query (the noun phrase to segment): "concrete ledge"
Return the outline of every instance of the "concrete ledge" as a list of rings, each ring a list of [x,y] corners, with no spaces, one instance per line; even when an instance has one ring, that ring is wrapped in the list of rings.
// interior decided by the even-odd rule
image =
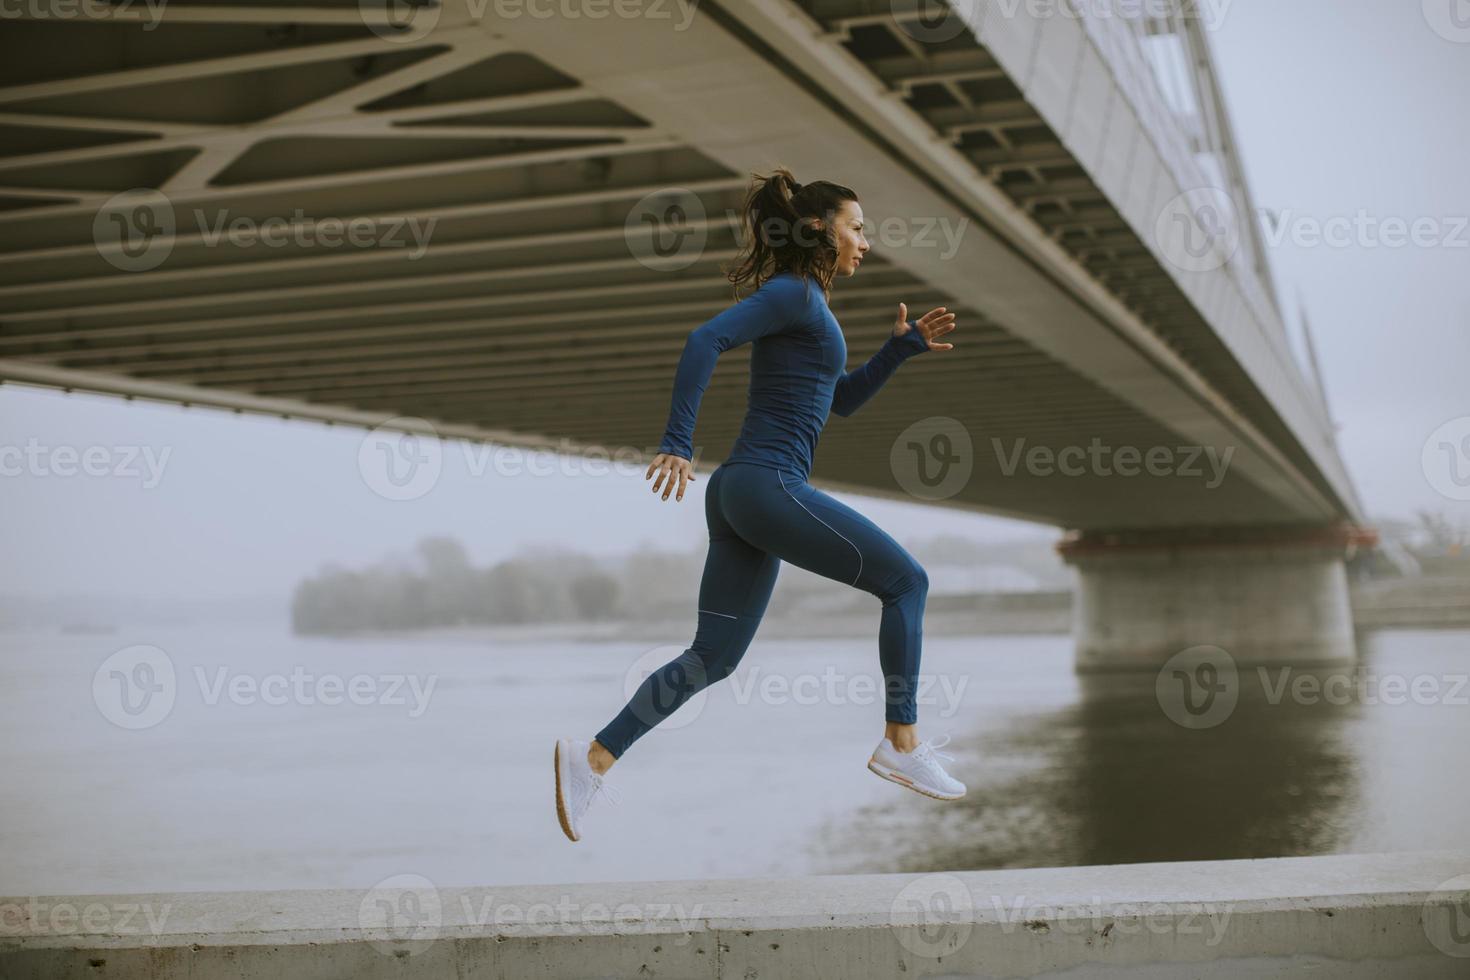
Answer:
[[[232,978],[236,980],[580,977],[762,978],[1027,977],[1279,977],[1298,969],[1336,978],[1470,977],[1470,851],[1410,853],[967,872],[440,889],[416,874],[397,875],[369,889],[19,897],[0,899],[0,975],[9,980],[76,978]]]

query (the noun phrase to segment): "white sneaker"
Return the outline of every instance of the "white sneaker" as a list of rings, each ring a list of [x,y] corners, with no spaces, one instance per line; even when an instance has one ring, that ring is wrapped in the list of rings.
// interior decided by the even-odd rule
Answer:
[[[554,754],[556,812],[562,829],[570,840],[577,841],[581,838],[582,820],[595,795],[600,792],[615,804],[621,801],[621,794],[616,788],[605,783],[603,774],[595,773],[587,759],[591,740],[557,739]]]
[[[937,747],[948,743],[950,736],[945,733],[936,740],[921,741],[912,752],[899,752],[886,736],[881,740],[868,763],[868,768],[876,774],[927,796],[945,800],[959,799],[966,794],[966,785],[947,774],[938,760],[942,758],[955,761],[952,755],[936,751]]]

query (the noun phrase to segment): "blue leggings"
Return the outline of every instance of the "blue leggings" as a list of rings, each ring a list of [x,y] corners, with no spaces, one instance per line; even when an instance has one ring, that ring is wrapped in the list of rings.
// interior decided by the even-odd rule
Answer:
[[[748,647],[768,605],[782,560],[874,594],[883,601],[878,643],[884,677],[885,719],[910,725],[917,721],[916,695],[928,577],[922,565],[891,537],[864,516],[790,472],[752,463],[726,461],[711,474],[704,493],[709,546],[700,587],[697,631],[691,647],[647,677],[623,709],[594,738],[616,757],[701,689],[732,674]]]

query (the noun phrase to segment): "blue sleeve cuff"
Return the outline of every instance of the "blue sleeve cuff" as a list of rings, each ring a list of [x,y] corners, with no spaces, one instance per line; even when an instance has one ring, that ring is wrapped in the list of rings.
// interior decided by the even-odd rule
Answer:
[[[917,327],[915,320],[909,320],[908,323],[911,329],[901,336],[889,338],[895,345],[899,353],[905,358],[926,352],[930,349],[927,341]]]

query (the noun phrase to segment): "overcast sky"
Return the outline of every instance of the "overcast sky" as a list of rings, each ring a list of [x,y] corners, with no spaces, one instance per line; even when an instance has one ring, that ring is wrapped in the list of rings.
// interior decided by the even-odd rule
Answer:
[[[442,474],[431,492],[414,501],[393,501],[373,491],[357,465],[363,430],[9,386],[0,387],[0,446],[141,446],[161,457],[163,479],[151,487],[147,459],[136,460],[136,478],[0,476],[0,547],[11,560],[0,564],[0,592],[37,596],[79,592],[181,597],[287,593],[325,559],[368,564],[431,533],[458,536],[481,565],[539,543],[559,543],[599,553],[623,552],[645,541],[687,550],[705,537],[701,495],[656,504],[640,477],[502,477],[471,474],[459,443],[447,446]],[[1232,0],[1212,40],[1256,204],[1290,215],[1296,228],[1337,217],[1367,221],[1433,219],[1443,239],[1470,210],[1470,140],[1463,96],[1470,91],[1470,36],[1458,43],[1436,34],[1418,0]],[[1470,518],[1470,506],[1437,493],[1420,459],[1425,442],[1437,426],[1470,413],[1470,229],[1458,229],[1459,245],[1384,247],[1374,238],[1346,247],[1282,244],[1268,248],[1294,330],[1298,293],[1309,312],[1345,459],[1370,515],[1408,517],[1421,506]],[[867,498],[843,498],[904,539],[947,531],[992,538],[1056,533],[1037,526]]]

